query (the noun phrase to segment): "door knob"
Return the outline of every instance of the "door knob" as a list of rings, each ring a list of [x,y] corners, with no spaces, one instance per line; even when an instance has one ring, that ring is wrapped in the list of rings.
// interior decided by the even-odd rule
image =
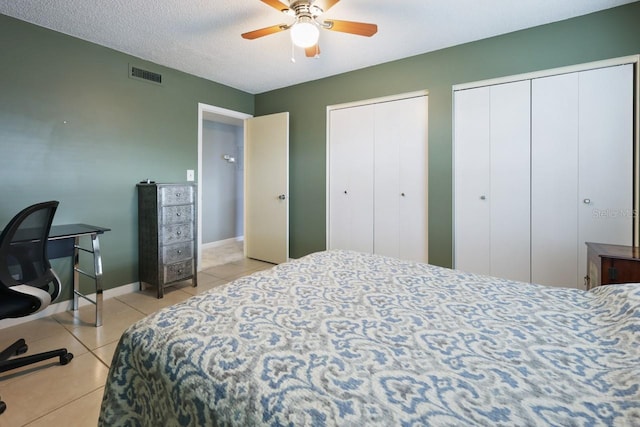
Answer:
[[[278,199],[283,200],[287,199],[285,198],[287,197],[283,194],[282,194],[278,196]]]

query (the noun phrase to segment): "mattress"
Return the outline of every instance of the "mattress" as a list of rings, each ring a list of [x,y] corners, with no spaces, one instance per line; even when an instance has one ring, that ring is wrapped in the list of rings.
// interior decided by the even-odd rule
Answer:
[[[240,279],[157,312],[131,326],[123,334],[116,349],[105,388],[99,422],[103,426],[131,425],[154,426],[418,426],[507,426],[552,425],[609,426],[640,425],[640,284],[601,286],[591,291],[551,287],[510,281],[376,255],[345,251],[319,252]]]

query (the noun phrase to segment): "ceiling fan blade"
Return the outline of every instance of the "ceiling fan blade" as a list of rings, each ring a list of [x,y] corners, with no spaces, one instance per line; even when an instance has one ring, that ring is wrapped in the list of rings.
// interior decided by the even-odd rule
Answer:
[[[342,32],[369,37],[374,35],[377,31],[377,25],[375,24],[366,23],[350,21],[332,20],[325,20],[323,24],[326,29],[334,31]]]
[[[319,56],[320,52],[319,44],[317,44],[315,45],[305,49],[305,53],[307,57],[315,57]]]
[[[316,0],[313,4],[317,6],[320,8],[325,12],[327,11],[341,0]]]
[[[278,0],[260,0],[264,3],[274,8],[279,11],[283,12],[289,9],[289,6],[285,4]]]
[[[278,24],[280,25],[276,25],[244,33],[241,36],[246,39],[252,40],[261,37],[276,33],[285,29],[287,27],[282,25]]]

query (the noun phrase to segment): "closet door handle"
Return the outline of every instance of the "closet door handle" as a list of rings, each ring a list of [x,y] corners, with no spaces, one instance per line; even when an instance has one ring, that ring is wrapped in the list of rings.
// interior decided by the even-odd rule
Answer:
[[[347,194],[347,190],[346,191],[345,189],[344,194]]]
[[[405,197],[405,193],[404,192],[400,194],[402,195],[400,196]]]
[[[585,198],[583,201],[584,204],[591,204],[591,200],[589,198]]]
[[[481,195],[480,198],[480,200],[486,200],[486,196],[485,195]]]
[[[282,194],[278,196],[278,199],[281,200],[285,200],[286,198],[287,197],[283,194]]]

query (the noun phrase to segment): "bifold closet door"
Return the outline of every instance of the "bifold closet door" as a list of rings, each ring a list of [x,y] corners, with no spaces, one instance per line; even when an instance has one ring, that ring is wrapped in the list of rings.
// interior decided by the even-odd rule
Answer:
[[[462,270],[522,281],[530,282],[530,81],[521,81],[512,83],[459,91],[455,92],[455,145],[454,150],[455,172],[455,267]]]
[[[632,241],[633,99],[633,69],[630,64],[536,79],[532,83],[532,278],[535,283],[582,288],[586,269],[586,241],[630,245]]]
[[[633,213],[633,111],[634,76],[632,64],[580,72],[580,113],[579,130],[580,138],[578,204],[579,208],[578,283],[582,288],[587,266],[587,254],[586,241],[625,245],[632,245]]]
[[[371,253],[373,252],[373,238],[374,180],[373,176],[374,166],[374,137],[374,118],[373,105],[332,110],[330,114],[330,135],[328,175],[328,201],[329,205],[328,220],[328,249],[347,249]]]
[[[531,225],[532,243],[532,282],[540,284],[575,286],[578,275],[578,176],[579,124],[579,81],[578,72],[532,80],[532,221]]]
[[[490,191],[491,221],[491,274],[498,277],[527,282],[531,281],[530,244],[530,218],[531,214],[530,179],[530,110],[530,80],[498,85],[491,87],[491,187]]]
[[[491,274],[490,233],[490,205],[487,199],[490,195],[491,158],[490,153],[490,87],[480,87],[480,88],[456,91],[454,95],[454,224],[455,269],[486,275]]]
[[[427,179],[428,160],[427,155],[427,96],[417,97],[375,104],[374,183],[374,253],[422,262],[428,262]]]

